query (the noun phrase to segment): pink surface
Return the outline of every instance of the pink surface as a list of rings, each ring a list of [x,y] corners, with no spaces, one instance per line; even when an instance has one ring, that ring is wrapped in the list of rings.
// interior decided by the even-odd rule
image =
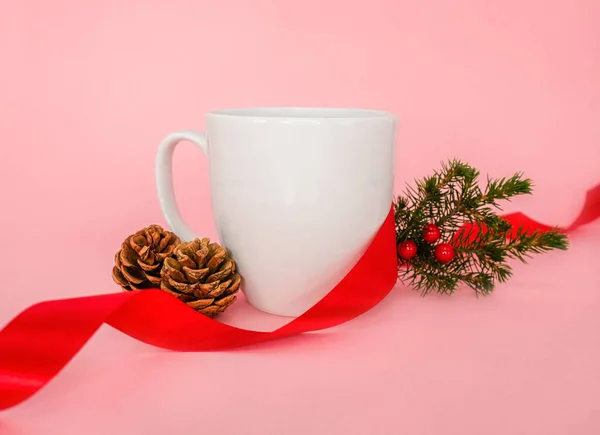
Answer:
[[[578,212],[587,188],[600,181],[600,29],[600,3],[593,1],[374,1],[284,2],[275,0],[80,2],[59,0],[51,2],[4,2],[0,16],[0,130],[3,139],[0,178],[3,234],[0,324],[32,303],[45,299],[116,291],[109,274],[114,254],[124,236],[149,223],[163,223],[154,191],[153,168],[156,145],[169,130],[203,127],[203,113],[213,108],[248,105],[326,105],[372,107],[399,113],[397,187],[429,172],[443,159],[458,156],[496,177],[522,170],[536,181],[536,195],[507,204],[506,211],[521,210],[541,221],[567,225]],[[467,290],[454,297],[421,297],[399,286],[383,304],[359,320],[326,332],[233,352],[205,354],[177,354],[150,348],[105,327],[61,375],[31,401],[0,415],[0,434],[121,434],[204,433],[483,434],[595,434],[600,432],[600,275],[597,271],[600,226],[595,223],[574,234],[572,250],[536,258],[528,267],[516,266],[515,278],[488,298],[475,299]],[[214,237],[204,157],[191,144],[176,154],[177,188],[183,213],[197,230]],[[255,313],[240,302],[222,320],[249,327],[271,328],[281,321]]]

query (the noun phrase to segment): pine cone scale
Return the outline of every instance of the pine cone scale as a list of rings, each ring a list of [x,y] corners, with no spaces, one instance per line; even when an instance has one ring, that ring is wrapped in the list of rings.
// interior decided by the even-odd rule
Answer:
[[[113,271],[112,276],[113,280],[119,285],[123,287],[129,285],[127,279],[123,276],[121,272],[117,267],[113,267]]]
[[[170,277],[176,280],[181,282],[186,279],[181,267],[181,266],[174,258],[168,258],[164,261],[161,273],[163,276]]]
[[[162,282],[162,278],[160,276],[156,276],[148,274],[147,273],[146,277],[148,280],[153,286],[158,285]]]
[[[146,247],[151,246],[151,242],[145,237],[142,235],[133,235],[135,236],[131,238],[130,245],[131,247],[138,252],[139,252]]]
[[[217,282],[211,282],[213,283],[199,284],[198,283],[197,290],[195,293],[199,298],[205,297],[209,295],[218,287],[219,283]]]
[[[135,250],[140,258],[146,258],[151,254],[150,247],[149,245],[146,245],[139,247],[139,249],[135,249]]]
[[[209,317],[214,317],[225,310],[227,308],[225,307],[220,307],[217,305],[212,305],[202,309],[197,310],[201,313]]]
[[[142,273],[138,270],[131,268],[123,267],[120,271],[123,276],[124,276],[126,280],[133,284],[142,284],[146,279],[146,275]]]
[[[224,294],[228,288],[231,283],[231,279],[228,280],[219,284],[217,288],[213,290],[210,294],[211,297],[218,297]]]
[[[237,292],[241,283],[241,276],[238,274],[234,274],[232,278],[232,283],[229,288],[229,292],[232,293]]]
[[[195,263],[200,264],[205,264],[206,260],[209,256],[209,249],[206,247],[200,247],[196,252],[191,255],[196,258],[195,259]]]
[[[220,270],[214,273],[208,277],[206,281],[208,282],[219,281],[226,277],[230,275],[234,270],[233,262],[231,261],[227,261]]]
[[[211,258],[207,264],[207,266],[211,272],[215,272],[220,264],[222,263],[225,257],[226,253],[226,252],[221,250],[216,252],[214,256]]]
[[[238,297],[234,294],[232,294],[220,299],[217,302],[216,300],[216,305],[222,306],[226,306],[225,307],[233,303],[237,298]]]
[[[196,268],[196,264],[189,255],[182,255],[178,256],[177,260],[180,265],[182,270],[184,267],[191,268]]]
[[[180,300],[184,302],[194,301],[195,299],[194,295],[180,293],[170,288],[163,281],[160,286],[160,289],[170,294]]]
[[[151,242],[153,246],[154,245],[159,245],[162,238],[161,235],[162,231],[155,227],[152,227],[153,230],[149,232],[150,238],[149,242]]]
[[[192,308],[196,309],[196,310],[204,308],[209,306],[214,303],[214,299],[200,299],[193,301],[185,303]]]
[[[162,250],[163,252],[171,240],[171,239],[170,235],[169,237],[163,237],[160,241],[158,245],[158,250],[162,252]]]
[[[136,252],[129,247],[130,246],[126,246],[121,249],[119,257],[121,264],[127,267],[136,267],[138,264],[138,259],[139,257]]]
[[[193,290],[192,286],[184,282],[180,282],[176,280],[175,280],[171,277],[163,277],[163,282],[167,282],[166,283],[169,287],[182,293],[189,294],[193,294]]]
[[[145,262],[140,259],[137,263],[137,267],[138,265],[143,271],[148,272],[152,272],[156,271],[158,273],[160,268],[160,264],[159,264],[155,262],[154,264]]]
[[[193,269],[186,266],[184,266],[183,269],[184,274],[186,279],[191,283],[195,283],[200,281],[201,280],[209,273],[209,269],[206,268],[202,269]]]

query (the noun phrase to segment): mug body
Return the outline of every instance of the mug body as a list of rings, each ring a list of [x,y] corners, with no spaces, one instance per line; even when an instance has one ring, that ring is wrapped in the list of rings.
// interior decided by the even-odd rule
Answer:
[[[212,205],[220,242],[230,250],[243,277],[242,290],[250,303],[260,310],[278,315],[299,316],[328,293],[353,266],[369,244],[390,210],[393,192],[395,141],[395,116],[388,112],[354,109],[256,108],[221,110],[208,113],[206,122]]]

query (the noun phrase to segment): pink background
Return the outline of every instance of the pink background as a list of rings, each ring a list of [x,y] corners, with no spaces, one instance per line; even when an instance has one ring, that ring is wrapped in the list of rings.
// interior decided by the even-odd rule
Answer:
[[[564,1],[388,0],[195,0],[144,1],[4,0],[0,7],[0,106],[2,227],[0,325],[32,303],[45,299],[118,291],[110,277],[114,254],[125,236],[150,223],[164,224],[154,190],[153,168],[156,145],[168,131],[204,127],[203,114],[213,108],[255,105],[315,105],[367,107],[396,111],[399,117],[397,187],[438,167],[441,160],[459,156],[495,177],[521,170],[536,181],[536,195],[507,204],[505,211],[521,210],[547,223],[568,224],[582,206],[585,190],[600,181],[600,2],[593,0]],[[453,297],[421,297],[400,285],[377,309],[344,326],[321,333],[234,352],[178,355],[143,345],[105,326],[54,382],[29,401],[0,415],[0,434],[143,434],[186,433],[237,434],[451,434],[588,435],[600,433],[600,276],[597,271],[600,225],[596,223],[576,233],[570,252],[548,254],[515,269],[515,278],[487,298],[477,299],[467,290]],[[205,159],[188,143],[176,155],[176,186],[182,211],[196,230],[214,238]],[[281,320],[257,314],[242,301],[225,314],[223,321],[268,329]]]

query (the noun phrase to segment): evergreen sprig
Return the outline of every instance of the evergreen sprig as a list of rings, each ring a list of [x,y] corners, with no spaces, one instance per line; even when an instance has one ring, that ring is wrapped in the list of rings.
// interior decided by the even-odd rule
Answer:
[[[453,294],[462,283],[471,288],[478,294],[487,294],[494,290],[495,284],[504,282],[510,278],[513,272],[507,260],[516,259],[525,263],[528,257],[555,249],[564,250],[568,248],[568,237],[556,228],[546,231],[529,231],[523,228],[513,228],[511,224],[495,212],[500,209],[500,201],[509,200],[513,197],[532,193],[532,181],[517,173],[510,178],[488,179],[484,188],[480,187],[478,170],[458,160],[451,160],[432,175],[416,181],[416,187],[408,187],[404,195],[398,196],[394,202],[397,244],[410,239],[417,245],[418,255],[409,260],[399,259],[399,279],[424,294],[434,291],[445,294]],[[453,246],[456,256],[450,263],[440,263],[433,254],[437,243],[448,243]],[[429,223],[435,223],[441,230],[441,237],[436,244],[425,243],[422,236],[423,228]]]

